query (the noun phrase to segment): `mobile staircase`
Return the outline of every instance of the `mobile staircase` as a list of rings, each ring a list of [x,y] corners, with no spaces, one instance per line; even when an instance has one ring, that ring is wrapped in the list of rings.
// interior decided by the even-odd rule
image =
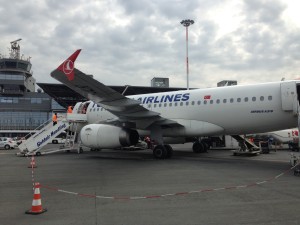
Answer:
[[[242,135],[230,135],[235,139],[236,139],[239,144],[239,148],[237,150],[233,150],[233,155],[246,155],[250,156],[253,155],[257,155],[261,153],[261,151],[260,147],[259,147],[252,142],[250,141]]]
[[[22,156],[32,155],[36,155],[38,156],[44,154],[48,154],[61,151],[68,151],[72,150],[77,149],[78,153],[82,153],[82,148],[80,148],[80,141],[76,141],[78,132],[77,129],[79,123],[87,123],[87,118],[86,114],[59,114],[57,124],[53,125],[53,124],[51,119],[47,121],[43,124],[38,127],[32,132],[25,136],[25,140],[19,145],[20,152],[16,154]],[[67,136],[64,145],[59,148],[49,149],[43,149],[47,144],[52,142],[53,139],[66,130],[71,127],[72,127],[73,132],[67,131]]]

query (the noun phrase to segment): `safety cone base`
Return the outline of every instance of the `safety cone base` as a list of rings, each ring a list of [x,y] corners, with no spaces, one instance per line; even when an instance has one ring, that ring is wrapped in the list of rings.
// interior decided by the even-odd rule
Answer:
[[[35,165],[33,166],[29,165],[28,168],[37,168],[37,166]]]
[[[26,214],[28,214],[37,215],[43,213],[47,211],[47,209],[41,209],[43,210],[36,212],[31,211],[33,210],[28,210],[24,213]]]

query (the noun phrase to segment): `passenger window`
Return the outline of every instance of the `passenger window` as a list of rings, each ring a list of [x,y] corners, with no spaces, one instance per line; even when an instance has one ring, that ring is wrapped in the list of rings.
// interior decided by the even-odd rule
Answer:
[[[169,103],[169,106],[172,107],[172,103]]]
[[[220,103],[220,99],[217,99],[216,102],[218,105]]]
[[[207,100],[204,100],[203,104],[204,102],[205,106],[207,104]]]
[[[189,104],[189,102],[186,102],[186,106],[190,105]]]
[[[190,103],[193,105],[196,103],[193,101]]]
[[[200,105],[201,103],[201,101],[198,101],[197,104]]]
[[[241,102],[241,98],[237,98],[237,102]]]
[[[163,105],[159,104],[159,108],[160,107]]]
[[[177,102],[176,103],[175,101],[174,106],[177,106]]]
[[[268,96],[268,100],[271,101],[272,100],[272,96]]]
[[[97,111],[99,111],[99,108],[97,108]]]
[[[156,108],[156,104],[154,104],[154,108]]]
[[[210,100],[210,104],[213,104],[213,100]]]
[[[183,102],[180,102],[180,106],[183,106]]]
[[[167,107],[167,103],[164,103],[164,107]]]
[[[227,101],[227,99],[223,99],[223,103],[226,103]]]
[[[262,95],[260,98],[260,101],[264,101],[264,97]]]
[[[233,103],[234,101],[234,99],[232,97],[230,100],[230,103]]]
[[[244,100],[246,102],[248,102],[248,97],[245,97]]]
[[[252,97],[252,101],[256,101],[256,97]]]

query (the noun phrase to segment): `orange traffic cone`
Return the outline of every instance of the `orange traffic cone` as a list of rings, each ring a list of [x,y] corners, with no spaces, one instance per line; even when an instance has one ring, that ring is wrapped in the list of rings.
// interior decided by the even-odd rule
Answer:
[[[28,168],[36,168],[37,166],[36,167],[34,156],[31,157],[30,166],[29,164]]]
[[[32,206],[31,210],[28,210],[24,213],[28,214],[32,214],[35,215],[43,213],[47,211],[47,209],[43,209],[42,206],[41,202],[40,187],[40,183],[35,183],[34,195],[33,197]]]

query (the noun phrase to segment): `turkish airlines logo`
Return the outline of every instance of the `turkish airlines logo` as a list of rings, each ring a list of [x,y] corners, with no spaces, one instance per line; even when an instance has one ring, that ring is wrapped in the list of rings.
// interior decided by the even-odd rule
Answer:
[[[68,60],[64,62],[63,67],[63,71],[68,78],[68,80],[73,80],[74,78],[74,72],[73,74],[74,67],[74,63],[70,60]]]
[[[207,100],[211,99],[211,95],[208,95],[204,96],[204,99]]]

